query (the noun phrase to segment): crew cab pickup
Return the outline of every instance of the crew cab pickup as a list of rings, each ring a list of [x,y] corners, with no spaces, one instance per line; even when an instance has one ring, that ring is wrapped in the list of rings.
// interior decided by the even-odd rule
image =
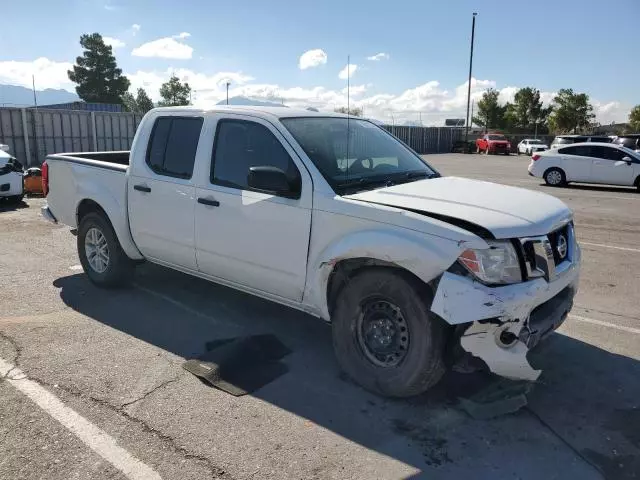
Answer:
[[[477,153],[493,154],[502,153],[509,156],[511,149],[511,145],[508,139],[504,135],[496,134],[486,134],[476,140],[476,149]]]
[[[376,124],[358,118],[285,108],[223,106],[208,110],[185,107],[155,109],[146,114],[138,128],[130,151],[48,155],[42,176],[48,204],[41,209],[45,218],[77,229],[77,252],[89,280],[105,288],[125,284],[139,262],[146,260],[305,311],[332,324],[334,350],[343,369],[363,387],[383,395],[401,397],[419,394],[438,382],[446,368],[474,364],[510,378],[535,380],[540,372],[530,366],[524,355],[564,320],[572,306],[579,280],[580,250],[575,240],[572,212],[557,198],[533,191],[456,177],[443,177],[421,157]]]

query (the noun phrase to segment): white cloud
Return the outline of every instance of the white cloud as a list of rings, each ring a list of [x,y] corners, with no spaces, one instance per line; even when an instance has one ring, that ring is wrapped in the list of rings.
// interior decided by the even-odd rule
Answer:
[[[119,39],[111,37],[105,36],[103,38],[104,43],[111,46],[114,49],[120,48],[125,46],[126,44],[125,42]]]
[[[192,56],[193,48],[185,43],[180,42],[176,38],[180,39],[187,38],[181,35],[187,34],[184,32],[179,35],[174,37],[166,37],[157,39],[143,44],[138,47],[133,49],[131,53],[133,56],[146,57],[152,57],[176,59],[190,59]]]
[[[298,66],[302,70],[319,66],[327,63],[327,54],[321,49],[313,49],[305,52],[300,56]]]
[[[348,64],[339,72],[338,77],[343,80],[352,77],[358,68],[358,65],[352,64]]]
[[[191,36],[191,34],[187,32],[181,32],[180,34],[172,36],[172,38],[177,39],[183,39],[187,38]]]
[[[133,24],[131,27],[131,32],[134,37],[140,30],[141,28],[141,25],[137,24]]]
[[[349,91],[350,96],[357,96],[362,94],[372,85],[370,84],[366,84],[368,85],[362,84],[364,85],[353,85],[349,87],[350,93]],[[341,90],[341,93],[346,94],[347,94],[347,87],[346,87]]]
[[[177,76],[181,82],[188,82],[200,106],[211,106],[224,98],[226,90],[226,82],[231,82],[230,95],[233,89],[237,89],[253,80],[254,78],[241,72],[220,72],[209,75],[182,68],[175,69],[170,68],[165,71],[138,71],[134,73],[125,73],[131,82],[130,90],[134,91],[138,88],[144,88],[153,100],[159,100],[159,87],[173,75]]]
[[[390,57],[391,56],[387,53],[381,52],[374,55],[367,57],[367,60],[373,61],[388,60]]]
[[[131,91],[143,87],[154,101],[159,100],[159,88],[174,73],[182,82],[188,82],[192,88],[194,103],[203,108],[210,107],[223,100],[226,94],[225,82],[230,82],[229,95],[272,101],[299,108],[314,107],[321,111],[332,111],[336,108],[347,105],[347,88],[334,90],[321,86],[307,88],[266,83],[254,83],[254,78],[242,72],[221,72],[207,74],[183,68],[169,68],[165,70],[124,72],[131,82]],[[384,92],[367,93],[373,88],[371,84],[352,85],[350,92],[351,106],[364,108],[366,116],[398,124],[409,121],[416,122],[421,119],[424,125],[442,125],[445,118],[464,118],[466,111],[467,81],[450,90],[443,88],[438,81],[433,80],[395,94]],[[0,61],[0,83],[31,87],[31,76],[35,75],[36,89],[41,90],[47,88],[74,90],[75,85],[68,79],[67,72],[73,65],[68,62],[59,62],[42,57],[30,61]],[[603,124],[627,121],[631,106],[614,100],[604,102],[591,98],[597,121]],[[471,98],[477,101],[488,88],[498,88],[501,102],[512,101],[516,86],[498,87],[494,80],[481,80],[473,78],[471,84]],[[548,104],[556,92],[540,92],[543,103]]]
[[[63,88],[73,92],[74,85],[69,79],[67,75],[67,71],[72,69],[73,65],[68,62],[58,62],[41,57],[33,61],[0,61],[0,83],[24,86],[30,88],[32,87],[32,75],[35,76],[36,89],[41,90],[41,89],[50,88],[58,89]]]

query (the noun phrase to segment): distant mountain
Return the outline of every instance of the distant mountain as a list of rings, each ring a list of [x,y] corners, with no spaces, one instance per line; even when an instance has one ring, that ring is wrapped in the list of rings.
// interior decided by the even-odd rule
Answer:
[[[229,98],[229,105],[246,106],[268,106],[281,107],[288,108],[284,105],[276,102],[256,100],[241,96],[238,96]],[[219,102],[218,101],[218,105],[225,105],[227,100],[223,100]]]
[[[11,85],[0,85],[0,106],[19,107],[26,107],[34,105],[33,96],[33,91],[26,87]],[[38,105],[42,105],[63,103],[79,101],[79,97],[74,93],[61,89],[46,89],[41,91],[36,90],[36,96]]]

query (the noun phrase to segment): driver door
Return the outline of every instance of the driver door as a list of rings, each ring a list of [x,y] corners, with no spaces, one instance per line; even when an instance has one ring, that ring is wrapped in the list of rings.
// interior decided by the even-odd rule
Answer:
[[[591,174],[593,183],[598,183],[627,186],[632,186],[636,178],[634,174],[635,159],[621,150],[614,147],[596,146],[592,146],[593,165]],[[623,161],[624,157],[628,157],[632,160],[628,165],[627,161]]]
[[[311,178],[303,164],[278,130],[270,122],[250,116],[228,114],[218,119],[215,127],[216,131],[209,175],[200,180],[196,188],[195,224],[196,254],[198,267],[203,273],[246,287],[296,301],[301,301],[305,285],[308,248],[311,224],[312,190]],[[273,166],[281,169],[291,176],[300,175],[302,187],[300,198],[288,198],[256,191],[247,185],[248,169],[254,166]]]

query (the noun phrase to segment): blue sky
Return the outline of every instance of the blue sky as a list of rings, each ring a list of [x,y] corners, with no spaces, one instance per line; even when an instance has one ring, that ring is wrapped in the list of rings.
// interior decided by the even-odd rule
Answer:
[[[231,94],[282,99],[289,105],[312,105],[329,110],[346,102],[346,79],[338,77],[350,54],[355,69],[351,77],[353,103],[365,107],[365,113],[381,117],[418,118],[433,124],[464,111],[472,11],[478,11],[474,65],[474,99],[490,86],[501,89],[503,101],[509,100],[518,87],[533,86],[544,92],[543,98],[550,99],[559,88],[568,87],[590,94],[601,121],[624,120],[631,106],[640,103],[637,38],[640,0],[611,0],[606,5],[593,0],[572,1],[416,0],[399,2],[330,0],[319,2],[294,1],[116,0],[36,0],[28,2],[4,2],[0,41],[0,83],[29,85],[31,74],[35,72],[37,87],[74,89],[66,77],[66,70],[80,52],[79,35],[96,31],[113,40],[116,59],[135,87],[144,86],[154,98],[161,83],[173,72],[193,85],[195,104],[208,105],[222,99],[225,81],[231,81]],[[305,57],[316,61],[301,62],[300,57],[309,50],[319,50]],[[380,53],[386,54],[376,61],[367,58]]]

